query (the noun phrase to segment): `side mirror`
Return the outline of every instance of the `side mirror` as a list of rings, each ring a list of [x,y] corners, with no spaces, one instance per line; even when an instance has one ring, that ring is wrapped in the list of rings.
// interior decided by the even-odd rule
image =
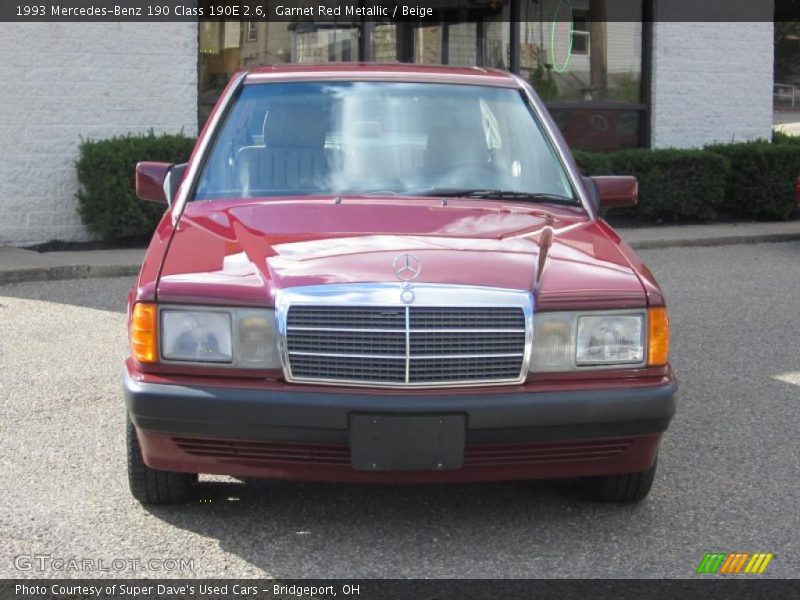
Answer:
[[[600,208],[614,208],[635,207],[638,203],[638,182],[636,178],[632,176],[598,176],[590,178],[596,187],[597,194]]]
[[[172,165],[168,163],[152,162],[140,162],[136,164],[135,177],[135,182],[136,194],[139,199],[152,202],[164,204],[169,204],[170,200],[165,183]]]
[[[135,184],[137,197],[143,200],[164,204],[171,205],[175,197],[187,167],[187,163],[176,165],[158,162],[140,162],[136,165]]]
[[[799,208],[800,206],[800,177],[798,177],[795,188],[796,198],[796,203]]]

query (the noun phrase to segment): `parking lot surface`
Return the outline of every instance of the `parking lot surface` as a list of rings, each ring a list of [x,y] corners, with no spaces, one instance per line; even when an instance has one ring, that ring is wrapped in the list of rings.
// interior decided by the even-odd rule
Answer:
[[[654,488],[647,500],[636,506],[603,506],[583,500],[571,486],[552,482],[402,487],[204,479],[197,502],[179,507],[143,508],[130,497],[126,482],[121,367],[127,353],[124,305],[131,278],[93,279],[0,286],[0,547],[0,577],[83,577],[106,576],[186,577],[691,577],[706,552],[773,552],[775,556],[763,576],[792,577],[799,571],[800,423],[800,242],[641,251],[667,294],[673,333],[672,361],[681,385],[678,412],[663,442]],[[95,570],[76,570],[56,559],[94,560]]]

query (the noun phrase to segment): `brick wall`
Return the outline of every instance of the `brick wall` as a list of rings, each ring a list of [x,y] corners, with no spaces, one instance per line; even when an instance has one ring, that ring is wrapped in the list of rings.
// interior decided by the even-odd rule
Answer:
[[[77,184],[74,167],[80,137],[98,139],[131,132],[184,132],[188,135],[196,135],[197,107],[197,25],[193,23],[0,23],[0,156],[0,245],[21,245],[52,240],[89,240],[75,209]]]
[[[652,98],[652,147],[697,147],[716,142],[744,141],[770,137],[772,122],[773,45],[773,22],[744,22],[740,23],[674,22],[661,21],[654,23]],[[771,15],[771,2],[764,2],[767,14]],[[689,0],[673,0],[679,4]]]

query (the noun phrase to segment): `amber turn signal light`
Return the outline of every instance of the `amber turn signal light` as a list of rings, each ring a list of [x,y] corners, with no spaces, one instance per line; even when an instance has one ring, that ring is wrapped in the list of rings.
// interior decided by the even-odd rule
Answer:
[[[667,364],[669,349],[669,323],[666,308],[663,307],[649,308],[648,321],[649,325],[648,334],[648,359],[647,364],[650,366],[659,366]]]
[[[137,303],[134,307],[130,324],[129,337],[132,354],[139,363],[155,363],[158,357],[157,347],[157,305],[150,303]]]

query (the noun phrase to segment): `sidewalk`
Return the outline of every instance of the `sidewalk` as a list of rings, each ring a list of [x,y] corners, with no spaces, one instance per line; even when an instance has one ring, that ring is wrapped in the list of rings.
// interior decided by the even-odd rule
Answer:
[[[138,274],[146,249],[76,251],[40,253],[35,251],[9,247],[0,247],[0,284],[19,282],[100,277],[133,276]]]
[[[138,272],[145,253],[145,249],[79,251],[39,253],[34,251],[8,247],[0,247],[0,285],[7,283],[97,277],[135,276]],[[800,240],[800,220],[779,223],[750,223],[629,228],[621,228],[616,231],[635,249],[656,249],[678,247],[711,246]]]
[[[715,224],[709,225],[691,225],[633,228],[618,228],[617,232],[636,250],[678,247],[706,246],[789,241],[800,240],[800,220],[784,222]]]

